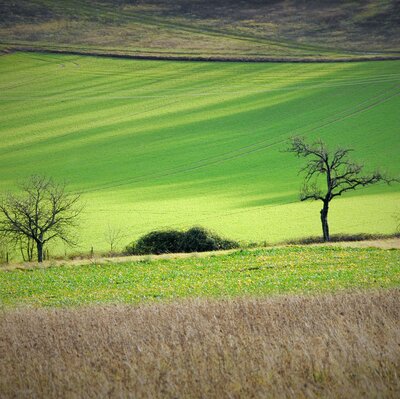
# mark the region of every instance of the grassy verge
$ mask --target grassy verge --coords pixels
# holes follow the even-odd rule
[[[146,258],[140,261],[104,265],[97,264],[25,269],[0,272],[0,301],[5,306],[27,305],[44,306],[58,306],[97,303],[137,303],[195,297],[222,297],[253,296],[292,293],[315,293],[353,288],[357,289],[398,287],[400,283],[400,251],[367,248],[303,247],[286,247],[266,249],[237,251],[226,255],[177,259],[158,259]]]
[[[138,307],[118,306],[96,306],[68,309],[45,309],[25,308],[0,312],[0,396],[4,398],[25,397],[48,398],[92,397],[189,398],[293,397],[394,398],[400,395],[400,359],[398,345],[400,341],[399,310],[400,291],[395,289],[360,293],[342,293],[319,296],[286,296],[269,299],[238,299],[226,301],[192,300],[169,304],[156,304]]]
[[[331,243],[344,242],[356,242],[360,241],[381,240],[400,238],[400,231],[392,234],[370,234],[366,233],[352,234],[335,234],[331,236],[330,241]],[[323,243],[323,238],[319,236],[311,236],[298,239],[285,241],[283,244],[296,245],[314,244]]]

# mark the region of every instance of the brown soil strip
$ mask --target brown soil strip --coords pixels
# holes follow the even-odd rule
[[[333,58],[299,57],[289,57],[285,58],[281,57],[237,57],[193,56],[177,56],[155,55],[134,55],[130,54],[84,51],[55,49],[37,48],[14,46],[8,49],[8,53],[17,51],[24,52],[29,52],[55,54],[101,57],[128,59],[145,60],[176,61],[212,62],[235,62],[268,63],[326,63],[349,62],[381,61],[396,60],[400,60],[400,56],[361,56]]]

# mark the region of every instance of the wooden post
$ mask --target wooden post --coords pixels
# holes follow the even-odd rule
[[[93,258],[94,254],[94,250],[92,245],[90,253],[90,257]]]

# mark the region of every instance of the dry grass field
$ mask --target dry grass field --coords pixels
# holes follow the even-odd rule
[[[278,58],[328,59],[399,56],[399,2],[395,0],[332,0],[328,1],[314,0],[250,0],[242,1],[220,0],[67,0],[15,0],[11,2],[0,2],[0,49],[23,48],[70,51],[99,54],[119,54],[152,57],[163,57],[245,59]]]
[[[30,308],[2,309],[0,317],[0,397],[5,398],[128,398],[257,398],[274,397],[375,398],[379,397],[394,398],[400,396],[400,306],[400,289],[351,293],[330,294],[321,296],[282,296],[260,299],[244,298],[232,300],[191,300],[179,302],[133,306],[120,305],[71,308]]]

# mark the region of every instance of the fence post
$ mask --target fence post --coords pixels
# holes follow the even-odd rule
[[[8,265],[9,261],[9,254],[7,250],[6,255],[6,262]]]
[[[94,250],[92,245],[90,253],[90,257],[93,258],[94,254]]]

